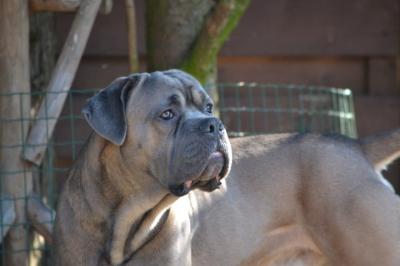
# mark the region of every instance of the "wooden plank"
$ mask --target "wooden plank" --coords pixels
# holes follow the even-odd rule
[[[77,10],[82,1],[80,0],[30,0],[29,2],[30,6],[30,10],[34,12],[73,12]],[[103,0],[102,4],[100,8],[100,13],[103,14],[108,14],[112,11],[113,1],[111,0]]]
[[[31,11],[45,11],[58,12],[62,12],[75,11],[79,6],[81,2],[81,0],[30,0],[29,2]]]
[[[309,85],[315,85],[341,87],[346,87],[350,88],[356,93],[362,93],[364,85],[364,70],[363,66],[364,58],[322,57],[219,57],[219,82],[236,82],[243,81],[248,82],[271,83],[289,83]]]
[[[252,0],[248,10],[222,51],[223,55],[335,55],[395,55],[397,51],[399,29],[400,5],[398,0],[379,0],[349,1],[345,0],[329,1],[314,0],[290,1]]]
[[[134,0],[125,0],[126,10],[127,19],[128,51],[129,56],[130,72],[134,73],[139,71],[139,61],[137,45],[137,30],[136,13],[136,9]]]
[[[395,85],[398,93],[399,91],[400,93],[400,53],[399,51],[399,55],[395,58],[395,65],[396,63],[395,72]],[[398,49],[400,50],[400,48]],[[400,44],[399,45],[400,47]]]
[[[39,109],[36,122],[33,124],[26,142],[27,144],[23,152],[23,158],[37,165],[40,165],[49,139],[51,138],[57,119],[60,114],[69,90],[72,83],[91,30],[101,2],[101,0],[82,0],[81,4],[62,52],[58,60],[47,90],[48,94],[43,100]],[[48,121],[48,117],[56,118]]]
[[[28,265],[29,230],[24,226],[27,224],[25,198],[27,193],[32,192],[32,174],[29,165],[20,159],[20,155],[23,143],[28,131],[30,110],[29,35],[29,23],[28,2],[24,0],[1,0],[0,5],[0,54],[0,132],[0,174],[1,192],[13,198],[20,199],[15,201],[15,221],[18,226],[12,226],[7,235],[7,240],[3,245],[2,264],[10,266]]]
[[[400,126],[400,97],[388,96],[384,97],[368,96],[364,96],[356,95],[354,99],[355,101],[355,105],[356,119],[359,136],[362,137],[366,136],[387,130],[390,130]]]
[[[396,63],[394,57],[383,58],[379,58],[373,57],[369,59],[368,68],[368,80],[369,94],[378,96],[391,95],[400,95],[400,90],[396,86]]]
[[[80,65],[73,83],[73,88],[77,88],[81,89],[88,88],[103,88],[115,79],[120,76],[128,75],[130,72],[129,67],[129,63],[126,57],[107,57],[84,57]],[[139,58],[139,64],[140,66],[139,71],[146,71],[146,63],[143,58]]]
[[[127,24],[125,1],[114,1],[112,12],[106,16],[99,16],[96,20],[90,37],[87,44],[85,55],[92,56],[122,56],[127,57],[128,53],[128,39],[126,22]],[[145,39],[145,7],[144,0],[134,0],[136,12],[137,30],[137,45],[139,55],[144,55],[146,50]],[[55,13],[57,41],[58,39],[62,45],[62,43],[66,40],[69,28],[74,18],[72,14],[68,13]],[[61,45],[60,45],[57,49],[61,50]]]
[[[326,1],[315,0],[293,1],[252,0],[248,9],[222,50],[221,55],[231,56],[235,55],[242,56],[253,55],[257,56],[286,55],[379,55],[394,56],[397,52],[397,40],[400,30],[398,20],[400,16],[400,9],[398,0],[382,0],[346,1],[348,0]],[[109,16],[99,17],[88,45],[87,55],[127,55],[128,53],[125,19],[124,1],[115,1],[113,11]],[[138,31],[138,45],[140,55],[145,54],[144,13],[145,13],[144,0],[136,0]],[[70,14],[64,14],[58,13],[56,19],[58,39],[63,41],[66,37],[66,32],[73,18]]]

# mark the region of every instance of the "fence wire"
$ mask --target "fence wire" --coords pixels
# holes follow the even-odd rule
[[[301,132],[337,133],[356,138],[356,130],[352,94],[350,89],[345,89],[291,85],[261,84],[251,83],[218,84],[219,100],[218,107],[220,116],[224,123],[231,137],[244,136],[262,133]],[[98,89],[78,89],[60,93],[68,93],[68,97],[50,142],[41,144],[47,146],[45,158],[40,167],[27,168],[24,164],[20,168],[8,170],[0,169],[0,211],[2,215],[0,222],[0,237],[4,235],[10,227],[14,228],[19,227],[25,232],[25,244],[23,250],[10,250],[6,248],[6,237],[0,244],[0,265],[6,265],[7,252],[17,253],[22,252],[28,253],[28,265],[51,265],[49,258],[50,245],[45,242],[43,238],[33,231],[29,220],[21,224],[14,223],[10,224],[5,223],[7,213],[2,211],[11,203],[18,204],[19,200],[26,204],[29,192],[25,190],[25,195],[6,195],[3,181],[5,177],[11,175],[22,176],[24,187],[27,181],[26,172],[32,173],[33,190],[46,204],[55,209],[60,189],[67,176],[68,169],[76,158],[91,130],[83,119],[80,112],[87,98],[91,97]],[[7,97],[11,100],[16,96],[21,102],[23,97],[31,97],[33,107],[29,117],[5,117],[0,115],[0,126],[2,130],[12,123],[34,123],[35,111],[40,100],[47,95],[44,91],[29,94],[25,93],[0,94],[0,97]],[[0,143],[0,149],[8,151],[24,148],[25,144],[23,138],[17,143]],[[43,118],[47,121],[58,119],[50,116]],[[55,221],[44,221],[51,224]]]

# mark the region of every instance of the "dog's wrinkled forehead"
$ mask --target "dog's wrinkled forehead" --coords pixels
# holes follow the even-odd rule
[[[83,115],[91,128],[100,136],[116,145],[122,145],[127,135],[128,127],[128,117],[132,119],[139,119],[149,114],[160,111],[159,109],[177,103],[183,106],[193,105],[199,108],[203,106],[205,102],[211,102],[210,98],[206,93],[198,81],[190,75],[180,70],[167,70],[169,71],[146,73],[139,73],[117,79],[105,88],[100,91],[87,102],[82,110]]]
[[[168,98],[174,95],[179,95],[179,97],[183,97],[183,101],[187,103],[189,102],[193,104],[198,106],[202,106],[206,101],[211,101],[210,97],[207,94],[200,83],[194,78],[190,75],[184,72],[177,70],[169,70],[167,71],[150,73],[148,77],[143,83],[142,90],[143,88],[144,92],[150,96],[158,95],[162,98]]]

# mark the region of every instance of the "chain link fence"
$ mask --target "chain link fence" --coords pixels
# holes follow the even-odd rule
[[[219,114],[225,125],[231,137],[263,133],[296,132],[311,132],[344,134],[350,137],[356,137],[356,130],[352,94],[350,89],[288,85],[262,84],[252,83],[218,84],[219,98]],[[84,89],[68,91],[68,98],[61,115],[58,120],[55,131],[47,147],[45,158],[41,166],[37,167],[26,164],[12,171],[5,171],[0,168],[0,211],[2,215],[0,222],[0,265],[6,265],[6,256],[21,252],[28,253],[28,265],[51,265],[49,253],[51,246],[45,239],[33,230],[32,223],[28,216],[25,223],[19,224],[13,222],[16,214],[9,210],[10,205],[24,202],[27,207],[31,196],[26,190],[24,195],[13,197],[6,195],[3,180],[6,176],[22,174],[22,181],[15,184],[25,186],[27,181],[23,176],[28,172],[32,173],[33,194],[55,210],[60,189],[67,176],[68,169],[76,158],[91,130],[81,116],[80,111],[87,98],[91,97],[97,90],[93,89]],[[7,127],[11,123],[34,123],[36,102],[47,95],[43,91],[30,94],[19,93],[11,94],[0,94],[0,97],[18,98],[22,103],[23,97],[31,97],[33,105],[30,117],[24,117],[17,119],[1,117],[0,124],[0,129]],[[11,228],[19,227],[24,234],[25,247],[20,250],[11,250],[7,248],[7,232]],[[9,150],[24,147],[24,139],[19,143],[0,143],[0,149]],[[40,221],[51,225],[54,221],[54,217],[46,221]],[[45,117],[47,122],[58,118],[52,117]]]

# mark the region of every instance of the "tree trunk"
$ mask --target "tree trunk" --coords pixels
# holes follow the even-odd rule
[[[214,5],[214,1],[208,0],[189,0],[185,1],[167,0],[160,1],[158,0],[146,0],[146,26],[147,46],[148,68],[150,71],[157,70],[162,70],[179,67],[185,57],[189,55],[190,49],[194,44],[197,36],[201,29],[207,16]]]
[[[0,119],[1,130],[0,131],[0,169],[1,193],[9,195],[15,199],[16,225],[9,230],[5,243],[5,265],[14,266],[27,265],[29,241],[26,229],[27,223],[25,209],[26,197],[32,190],[32,183],[30,167],[20,159],[20,155],[22,148],[28,129],[28,120],[30,113],[29,43],[29,25],[28,0],[2,0],[0,3],[0,33],[2,37],[0,39]]]
[[[232,31],[235,27],[249,4],[250,0],[228,0],[208,1],[196,0],[181,1],[167,0],[163,1],[151,0],[146,1],[147,45],[148,67],[150,71],[155,70],[160,70],[172,68],[180,68],[192,74],[203,84],[216,103],[218,104],[218,95],[215,83],[217,79],[217,55],[220,50]]]

